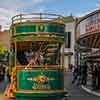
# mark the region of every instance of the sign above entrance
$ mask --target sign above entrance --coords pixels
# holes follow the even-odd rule
[[[76,30],[79,35],[84,35],[82,34],[90,33],[99,29],[100,29],[100,13],[95,13],[97,14],[93,14],[90,16],[81,21],[80,22],[77,27],[77,30]]]
[[[76,36],[77,41],[80,45],[85,46],[89,48],[100,48],[100,9],[98,10],[97,10],[85,16],[80,20],[77,22],[76,31],[77,35]]]

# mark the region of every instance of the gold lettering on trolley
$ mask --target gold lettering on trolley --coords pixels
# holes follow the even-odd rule
[[[32,87],[32,89],[50,89],[51,88],[50,85],[46,84],[47,85],[43,84],[38,84],[34,83]]]

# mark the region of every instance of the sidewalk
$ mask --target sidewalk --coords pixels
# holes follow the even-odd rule
[[[86,86],[82,85],[81,88],[87,92],[97,96],[100,96],[100,90],[97,90],[93,91],[92,88],[92,84],[91,80],[92,82],[91,76],[88,76],[88,77],[87,81],[88,79],[87,84]]]
[[[66,98],[69,100],[80,100],[81,97],[81,100],[100,100],[100,97],[93,95],[89,93],[88,93],[82,89],[80,85],[74,84],[72,84],[72,80],[73,76],[71,71],[66,71],[64,74],[64,86],[67,91],[68,91],[68,95],[70,95]]]
[[[8,100],[8,99],[4,94],[4,92],[8,84],[7,80],[3,80],[5,81],[0,82],[0,100]]]

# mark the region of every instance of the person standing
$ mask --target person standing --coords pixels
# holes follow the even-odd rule
[[[9,68],[7,71],[7,77],[9,84],[11,81],[11,76],[9,72]]]
[[[92,67],[92,89],[95,90],[96,90],[97,86],[96,82],[97,78],[97,65],[92,64],[94,65],[90,66]]]
[[[100,89],[100,64],[97,64],[97,89]]]
[[[82,85],[86,85],[87,83],[87,67],[88,67],[86,62],[85,62],[82,67],[81,69],[82,73]]]
[[[5,78],[5,65],[3,64],[1,64],[2,72],[2,80],[6,79]]]

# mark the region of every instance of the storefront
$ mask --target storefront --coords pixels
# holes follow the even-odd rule
[[[93,12],[80,19],[77,23],[76,28],[76,37],[77,43],[81,46],[83,46],[87,48],[98,48],[99,50],[100,46],[100,10],[97,10]],[[90,62],[89,66],[90,65],[88,68],[91,68],[92,81],[90,82],[92,82],[91,85],[93,89],[100,89],[100,62],[99,53],[95,53],[97,52],[93,53],[89,53],[91,54],[86,56],[88,57],[84,58],[87,63]],[[90,73],[88,72],[87,72],[88,74]],[[88,79],[87,81],[89,81]]]
[[[100,46],[100,10],[97,10],[89,14],[84,17],[79,21],[77,23],[76,30],[77,36],[76,37],[77,41],[80,45],[92,48],[99,48]]]

